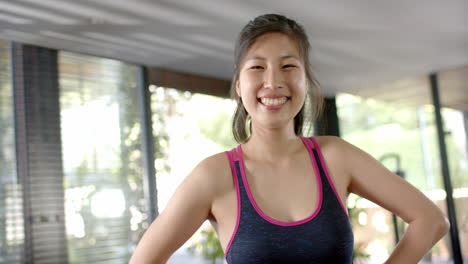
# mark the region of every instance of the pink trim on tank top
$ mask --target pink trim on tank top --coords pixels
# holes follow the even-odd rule
[[[235,168],[234,161],[233,157],[230,156],[234,153],[234,149],[232,150],[232,154],[230,150],[225,152],[228,158],[230,165],[235,187],[237,198],[237,215],[235,227],[228,243],[224,252],[224,257],[226,257],[229,250],[236,234],[237,233],[240,221],[241,208],[240,193],[240,189],[237,174]]]
[[[345,206],[336,189],[332,179],[329,174],[327,167],[319,146],[315,138],[311,137],[310,139],[315,149],[317,150],[320,161],[323,169],[330,185],[342,208],[345,213],[348,217],[349,218],[348,212]]]
[[[280,221],[272,218],[265,214],[257,204],[251,192],[245,172],[244,163],[241,145],[238,145],[237,150],[240,159],[240,163],[242,178],[248,196],[251,203],[259,215],[265,220],[273,224],[281,226],[293,226],[303,224],[311,220],[317,216],[321,209],[322,205],[323,196],[322,189],[322,184],[319,170],[312,152],[310,146],[305,139],[301,137],[301,139],[306,147],[310,158],[314,168],[316,178],[318,194],[318,201],[317,206],[313,213],[308,217],[304,219],[296,221],[288,222]]]

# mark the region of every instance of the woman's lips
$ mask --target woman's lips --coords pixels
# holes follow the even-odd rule
[[[265,108],[268,110],[277,110],[283,107],[289,100],[289,98],[285,96],[270,96],[268,97],[264,97],[258,98],[259,103]]]

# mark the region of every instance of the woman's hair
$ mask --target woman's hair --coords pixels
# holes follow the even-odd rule
[[[247,141],[252,133],[250,122],[248,134],[246,130],[246,126],[250,118],[243,104],[241,99],[236,92],[236,83],[239,79],[241,64],[245,55],[257,38],[267,33],[278,32],[286,35],[296,43],[300,55],[305,66],[305,72],[308,85],[306,100],[300,111],[294,118],[294,130],[296,135],[302,135],[303,131],[310,128],[311,124],[320,115],[323,105],[323,98],[320,94],[318,81],[314,77],[311,68],[309,57],[310,44],[304,28],[296,22],[284,16],[276,14],[264,14],[253,19],[242,29],[237,40],[235,48],[235,56],[234,73],[230,90],[231,97],[237,101],[237,106],[233,118],[232,129],[235,140],[239,143],[243,143]]]

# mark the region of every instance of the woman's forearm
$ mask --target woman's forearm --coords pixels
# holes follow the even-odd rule
[[[449,224],[445,217],[427,217],[424,219],[418,219],[411,222],[408,227],[403,237],[397,245],[389,258],[384,264],[417,264],[423,257],[447,232],[449,228]]]

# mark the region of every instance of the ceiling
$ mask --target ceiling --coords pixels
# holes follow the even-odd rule
[[[33,0],[12,1],[0,0],[0,39],[12,40],[37,45],[118,59],[129,62],[222,79],[229,80],[232,74],[234,42],[241,28],[251,19],[260,14],[274,12],[283,14],[297,20],[306,28],[312,45],[311,60],[316,75],[326,95],[332,95],[341,92],[360,93],[361,90],[377,94],[382,84],[424,76],[430,73],[468,66],[468,5],[466,0],[442,1],[438,0],[416,1],[399,0],[389,1],[359,0],[354,1],[322,0],[283,1],[275,0],[238,1],[232,0],[213,0],[195,1],[187,0],[141,1],[105,0],[93,1]],[[465,77],[460,91],[468,91]]]
[[[422,76],[417,76],[381,84],[359,88],[355,91],[351,91],[350,93],[402,106],[410,106],[414,107],[432,104],[432,96],[429,76],[424,75]],[[437,76],[439,91],[439,99],[442,106],[463,111],[468,113],[468,65],[466,67],[442,71]]]

